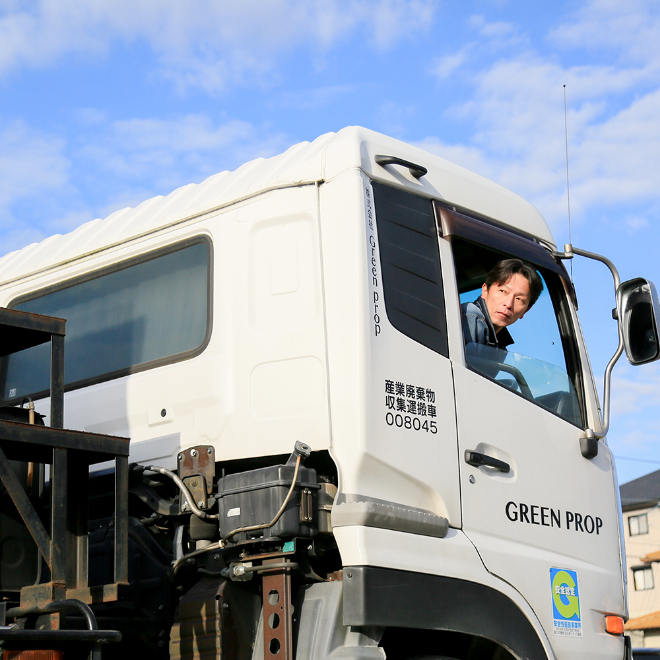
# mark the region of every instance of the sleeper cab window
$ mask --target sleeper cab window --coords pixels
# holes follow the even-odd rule
[[[30,294],[15,300],[10,304],[11,308],[66,319],[65,358],[65,389],[70,390],[195,356],[204,349],[210,335],[211,303],[211,244],[204,236],[172,245]],[[11,402],[29,396],[35,398],[47,394],[49,383],[49,343],[6,357],[2,365],[2,399]]]
[[[460,226],[451,237],[460,299],[466,361],[468,368],[578,427],[583,427],[584,411],[579,356],[568,305],[567,293],[563,281],[564,266],[556,264],[548,251],[532,241],[484,223],[483,233],[491,235],[488,245],[459,236]],[[522,288],[500,287],[493,284],[482,297],[482,287],[491,271],[496,274],[498,265],[508,259],[517,259],[532,267],[522,277]],[[509,312],[515,315],[505,319],[494,310],[498,303],[496,294],[517,296],[519,291],[537,289],[540,282],[542,290],[536,301],[516,318],[516,305],[526,297],[510,300]],[[479,240],[474,228],[463,228],[463,234],[471,233]],[[521,283],[519,278],[508,283]],[[529,305],[531,293],[526,299]]]

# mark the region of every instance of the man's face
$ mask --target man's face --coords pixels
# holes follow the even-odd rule
[[[482,297],[485,301],[492,322],[496,332],[514,323],[523,317],[529,305],[530,297],[530,288],[528,280],[522,274],[516,273],[503,284],[492,284],[489,289],[484,282],[482,289]]]

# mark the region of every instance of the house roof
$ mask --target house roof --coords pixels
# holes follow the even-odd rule
[[[627,630],[640,630],[660,628],[660,611],[656,611],[642,616],[633,618],[626,622],[624,629]]]
[[[620,486],[620,490],[621,502],[623,510],[630,510],[636,508],[640,508],[647,505],[651,506],[660,502],[660,470],[656,471]]]

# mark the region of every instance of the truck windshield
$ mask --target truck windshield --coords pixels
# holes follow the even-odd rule
[[[524,316],[506,328],[513,342],[505,346],[490,345],[486,343],[467,342],[465,349],[466,361],[469,368],[577,426],[583,426],[583,420],[577,350],[569,314],[566,293],[560,277],[555,273],[534,267],[543,284],[543,291],[532,307],[525,312]],[[474,306],[468,307],[469,303],[476,303],[482,294],[482,286],[490,270],[503,259],[516,258],[516,254],[504,254],[454,237],[452,243],[454,252],[462,313],[469,309],[476,311]],[[483,303],[479,309],[485,310]]]

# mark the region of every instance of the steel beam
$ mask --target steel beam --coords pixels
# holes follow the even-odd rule
[[[10,464],[0,446],[0,478],[28,529],[49,567],[51,567],[51,539],[20,481],[10,465]]]
[[[272,571],[263,573],[263,621],[264,643],[264,660],[293,660],[291,590],[291,575],[289,569],[277,568]],[[267,567],[269,561],[264,561],[263,566]],[[271,561],[279,563],[277,559]]]

